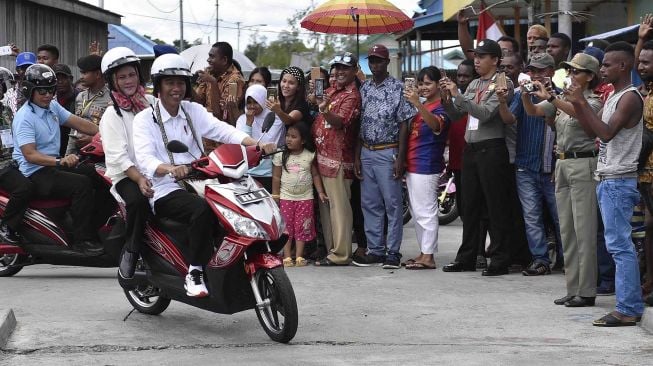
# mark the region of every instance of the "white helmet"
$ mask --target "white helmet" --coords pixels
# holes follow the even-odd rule
[[[186,76],[190,78],[191,76],[190,68],[188,64],[180,55],[174,54],[164,54],[155,59],[152,65],[151,70],[151,74],[152,78],[165,75],[172,76]]]
[[[108,83],[111,90],[115,90],[113,83],[112,73],[118,68],[131,63],[137,70],[140,83],[143,85],[144,81],[140,66],[140,60],[132,50],[126,47],[116,47],[106,52],[102,58],[101,65],[101,70],[107,83]]]
[[[188,64],[180,55],[174,54],[164,54],[155,59],[151,68],[151,76],[154,88],[153,93],[156,97],[158,95],[158,91],[160,86],[160,82],[163,78],[173,76],[183,77],[186,81],[187,86],[186,91],[186,97],[191,97],[191,86],[190,81],[192,73]]]

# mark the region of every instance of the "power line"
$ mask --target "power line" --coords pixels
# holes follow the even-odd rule
[[[178,20],[167,19],[165,18],[153,16],[134,13],[126,12],[123,11],[122,13],[136,16],[154,19],[174,22],[178,22]],[[217,26],[214,24],[209,24],[194,22],[185,21],[182,23],[187,24],[201,26],[211,27],[215,28]],[[259,32],[264,33],[274,33],[278,34],[289,33],[293,32],[285,31],[263,30],[258,30]],[[297,32],[298,35],[313,36],[313,32]],[[220,28],[237,30],[237,27],[232,27],[228,26],[220,25]],[[249,31],[255,31],[257,30],[251,29],[243,29]]]
[[[172,13],[176,11],[179,7],[179,3],[178,2],[176,6],[173,10],[167,11],[160,9],[156,6],[149,0],[147,0],[148,4],[158,11],[164,13]]]

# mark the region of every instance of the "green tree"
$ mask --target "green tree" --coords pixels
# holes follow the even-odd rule
[[[286,68],[290,63],[292,53],[311,51],[303,42],[290,32],[286,31],[282,32],[277,40],[271,42],[260,55],[257,60],[257,64],[261,66],[267,66],[271,68]]]
[[[152,41],[157,44],[166,44],[166,42],[160,39],[156,38],[153,39],[151,36],[145,34],[142,36]]]

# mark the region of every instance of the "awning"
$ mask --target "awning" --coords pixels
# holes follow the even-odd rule
[[[639,27],[639,23],[634,25],[630,26],[595,35],[581,39],[580,38],[580,42],[586,42],[594,40],[602,40],[619,37],[622,38],[626,38],[632,34],[636,38]]]

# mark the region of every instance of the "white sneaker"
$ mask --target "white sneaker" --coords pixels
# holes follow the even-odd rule
[[[204,297],[208,296],[208,291],[205,285],[204,280],[203,271],[195,269],[189,272],[186,277],[184,286],[187,292],[187,295],[191,297]]]

